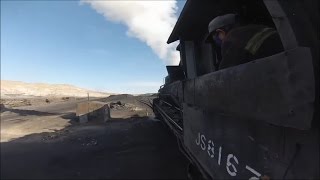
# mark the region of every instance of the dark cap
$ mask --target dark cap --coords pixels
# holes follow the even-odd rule
[[[216,30],[225,26],[231,25],[236,23],[236,14],[226,14],[224,15],[215,17],[209,24],[208,27],[208,34],[205,41],[208,42],[210,42],[211,41],[211,37],[210,37],[212,33],[216,31]]]

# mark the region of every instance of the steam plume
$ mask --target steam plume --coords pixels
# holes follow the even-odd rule
[[[101,1],[83,0],[82,3],[86,3],[91,5],[91,7],[101,14],[107,19],[111,21],[124,24],[128,27],[127,34],[128,36],[137,38],[141,41],[145,43],[158,55],[160,59],[164,60],[166,64],[173,65],[177,65],[179,62],[179,53],[175,49],[178,43],[173,43],[169,45],[166,42],[173,28],[177,18],[176,16],[177,6],[175,0],[171,1],[126,1],[122,0],[114,1]]]

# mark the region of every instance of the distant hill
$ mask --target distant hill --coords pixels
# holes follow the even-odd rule
[[[58,84],[36,83],[27,83],[19,81],[15,81],[1,80],[1,98],[16,96],[52,96],[56,97],[69,96],[83,97],[87,96],[87,92],[92,97],[106,97],[112,94],[113,93],[100,92],[89,90],[66,84]]]

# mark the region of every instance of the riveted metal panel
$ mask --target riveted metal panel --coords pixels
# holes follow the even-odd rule
[[[286,128],[272,125],[265,122],[260,122],[206,111],[190,105],[184,104],[183,107],[184,111],[183,116],[184,122],[183,126],[184,130],[183,138],[185,147],[191,154],[191,158],[198,162],[205,171],[208,172],[213,179],[248,179],[253,177],[258,178],[265,175],[273,179],[293,178],[310,179],[318,177],[319,162],[317,161],[319,157],[318,136],[318,129],[313,129],[306,131],[298,130],[290,128]],[[309,170],[301,171],[302,167],[307,167]]]
[[[248,179],[252,177],[258,178],[263,175],[267,174],[273,178],[278,178],[282,176],[286,168],[286,163],[281,163],[279,152],[282,152],[283,141],[280,127],[270,127],[266,129],[273,132],[267,137],[263,136],[263,140],[274,143],[268,144],[259,144],[256,140],[259,134],[252,135],[252,131],[248,131],[251,122],[247,120],[226,116],[220,114],[212,113],[184,104],[184,141],[186,148],[190,151],[192,155],[211,176],[212,178],[225,179]],[[277,170],[273,168],[277,166]]]
[[[184,90],[183,88],[184,93],[183,94],[184,98],[184,102],[188,104],[193,104],[195,103],[195,99],[193,98],[195,98],[194,93],[195,85],[194,87],[195,83],[195,80],[193,79],[189,80],[188,80],[184,82]]]
[[[313,117],[314,108],[315,92],[314,78],[312,70],[312,61],[309,49],[302,47],[289,51],[234,67],[229,68],[208,74],[195,79],[195,105],[211,112],[217,112],[229,115],[252,119],[259,121],[264,121],[276,125],[301,129],[306,129],[310,128]]]

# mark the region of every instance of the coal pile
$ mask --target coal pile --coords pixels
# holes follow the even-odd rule
[[[121,109],[126,105],[120,101],[116,101],[118,102],[111,102],[110,104],[110,108],[113,109],[120,109],[121,107]]]
[[[4,104],[0,104],[0,112],[3,112],[7,110]]]
[[[135,105],[128,103],[126,103],[119,101],[115,102],[111,102],[109,105],[110,109],[115,110],[125,110],[134,111],[143,110],[140,108],[135,106]]]

